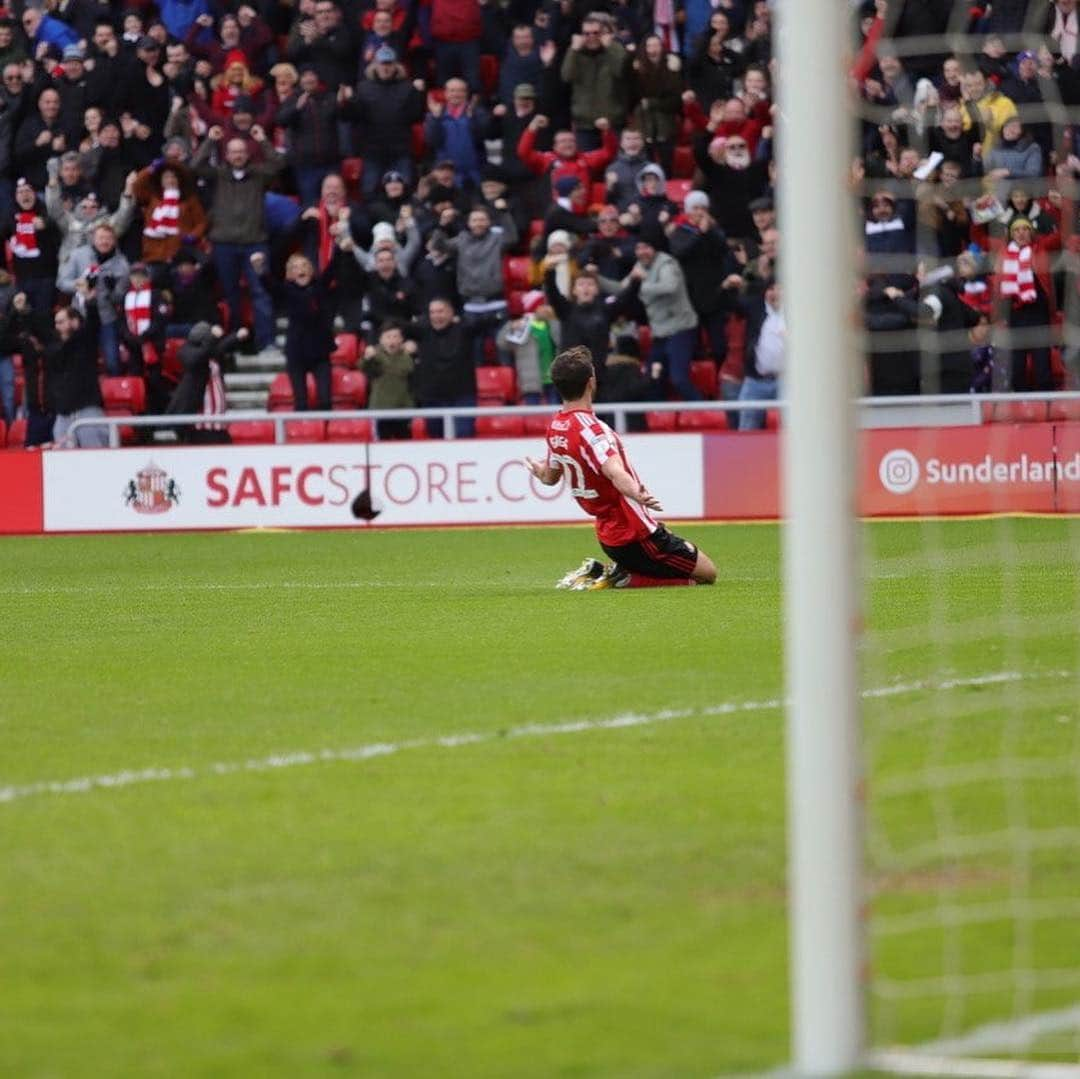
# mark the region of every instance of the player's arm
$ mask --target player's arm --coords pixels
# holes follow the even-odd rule
[[[552,486],[558,483],[562,475],[561,466],[553,465],[549,463],[538,461],[526,455],[524,459],[527,467],[534,477],[547,486]]]
[[[607,458],[602,467],[602,472],[612,483],[621,494],[651,510],[662,511],[662,507],[657,498],[653,495],[625,469],[619,457],[613,454]]]

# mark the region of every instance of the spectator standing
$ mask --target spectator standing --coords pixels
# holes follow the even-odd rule
[[[219,159],[223,133],[220,127],[213,127],[193,160],[193,172],[205,179],[215,181],[209,234],[218,275],[229,308],[231,325],[240,326],[240,279],[242,274],[247,277],[254,313],[254,335],[256,348],[264,352],[272,347],[274,331],[271,299],[251,262],[252,254],[267,254],[267,233],[263,206],[265,190],[283,166],[282,157],[271,151],[262,163],[252,164],[246,143],[239,139],[230,140],[225,146],[224,160]],[[251,132],[260,146],[266,142],[265,132],[258,126]]]
[[[1041,147],[1033,138],[1025,133],[1019,117],[1014,114],[1003,121],[999,137],[990,153],[984,157],[986,179],[994,183],[999,200],[1005,201],[1011,188],[1010,180],[1032,180],[1043,176],[1043,156]]]
[[[632,64],[634,97],[639,101],[634,116],[646,145],[668,174],[672,171],[674,146],[679,124],[684,90],[681,61],[677,54],[666,50],[659,34],[649,34]]]
[[[471,335],[455,314],[452,304],[444,298],[434,298],[428,305],[428,317],[412,332],[418,344],[417,367],[414,384],[417,403],[422,408],[447,407],[476,407],[476,380]],[[475,426],[473,418],[454,419],[455,437],[471,437]],[[440,418],[427,420],[429,437],[442,437],[443,425]]]
[[[742,281],[741,269],[709,210],[708,196],[702,191],[691,191],[684,201],[684,213],[674,220],[668,234],[670,252],[678,261],[687,285],[690,301],[708,338],[713,356],[718,366],[724,362],[727,350],[726,323],[735,310]]]
[[[651,233],[642,234],[635,247],[636,262],[623,285],[637,291],[645,308],[653,336],[651,360],[662,363],[672,385],[684,400],[698,400],[702,397],[690,378],[690,368],[697,338],[698,318],[690,301],[684,276],[677,260],[667,252],[659,249],[662,241]]]
[[[606,119],[599,121],[603,136],[603,144],[599,149],[580,153],[575,132],[560,131],[555,134],[550,152],[538,151],[535,146],[538,134],[549,126],[547,117],[537,114],[522,133],[518,146],[518,156],[524,165],[536,176],[549,175],[552,188],[560,177],[567,175],[576,176],[584,192],[591,188],[594,175],[602,172],[615,155],[616,139]]]
[[[316,0],[311,19],[301,14],[290,32],[286,48],[286,57],[299,68],[306,64],[313,65],[322,84],[335,94],[341,85],[349,83],[356,66],[357,44],[349,27],[345,25],[341,9],[334,0]]]
[[[101,303],[95,302],[94,289],[83,279],[79,283],[73,304],[59,308],[53,318],[54,334],[45,346],[45,383],[49,411],[55,415],[53,441],[58,444],[88,448],[105,448],[108,444],[108,430],[106,426],[90,426],[68,433],[75,420],[103,417],[104,413],[97,372],[98,318]]]
[[[248,338],[248,330],[242,326],[235,334],[225,335],[221,327],[208,321],[200,321],[191,327],[179,352],[178,359],[182,372],[180,380],[169,401],[165,411],[167,415],[182,415],[198,413],[214,415],[225,411],[225,391],[220,369],[220,361]],[[178,429],[178,437],[183,442],[217,443],[230,441],[227,432],[219,425],[208,423]]]
[[[168,84],[160,70],[161,58],[161,47],[154,37],[144,36],[138,42],[136,48],[137,63],[133,65],[127,81],[117,95],[116,106],[120,113],[121,129],[129,143],[137,168],[145,167],[157,156],[165,136],[165,126],[170,115],[171,99]]]
[[[120,206],[115,213],[110,214],[107,208],[102,206],[95,192],[89,190],[70,211],[65,209],[60,197],[60,188],[55,172],[51,170],[45,194],[46,207],[50,217],[56,224],[62,237],[59,253],[59,274],[65,274],[68,261],[75,250],[89,244],[97,227],[104,223],[109,225],[117,237],[122,237],[134,217],[134,204],[132,193],[134,174],[128,174],[131,178],[122,197]]]
[[[554,58],[555,44],[546,42],[543,47],[538,47],[534,28],[522,22],[512,28],[509,44],[501,62],[497,92],[497,99],[507,107],[512,101],[515,88],[522,84],[538,86],[543,82],[545,63],[541,55],[549,56],[548,65]]]
[[[27,4],[21,17],[21,23],[35,59],[39,56],[42,46],[52,46],[61,52],[67,45],[78,45],[79,36],[76,30],[63,21],[48,14],[40,7]]]
[[[1052,390],[1049,338],[1055,300],[1047,256],[1048,239],[1036,237],[1030,220],[1015,216],[1010,224],[1008,242],[999,253],[996,279],[998,283],[999,311],[1007,327],[1005,346],[1002,351],[1002,364],[1010,373],[1012,390],[1032,389],[1042,391]],[[1034,377],[1029,380],[1027,372],[1029,357]]]
[[[81,295],[95,301],[97,314],[93,320],[107,372],[111,375],[121,375],[120,340],[118,318],[118,310],[128,286],[130,264],[118,248],[116,231],[106,222],[101,222],[94,228],[90,243],[75,248],[67,260],[60,264],[56,284],[58,291],[74,296]]]
[[[416,363],[417,344],[413,341],[406,341],[402,328],[397,323],[389,322],[381,325],[377,346],[367,346],[360,368],[369,379],[368,407],[373,410],[406,409],[415,407],[411,381]],[[379,441],[409,438],[409,420],[381,419],[376,421],[376,434]]]
[[[378,188],[380,177],[391,170],[411,181],[416,176],[411,153],[411,126],[424,118],[423,80],[409,81],[405,69],[392,48],[384,46],[376,52],[374,61],[367,69],[366,78],[357,84],[355,91],[346,87],[340,113],[357,124],[360,134],[360,150],[365,162],[362,183],[365,198],[370,198]]]
[[[13,162],[17,175],[25,177],[36,191],[43,191],[47,181],[47,163],[50,157],[61,154],[68,148],[60,113],[61,99],[57,91],[50,86],[40,92],[37,102],[37,108],[25,117],[16,134],[13,152]]]
[[[469,212],[466,229],[457,231],[455,210],[446,211],[433,238],[454,252],[457,262],[457,288],[463,303],[464,323],[472,338],[474,349],[474,361],[478,366],[483,360],[483,340],[493,336],[507,316],[502,265],[503,254],[518,241],[517,230],[509,213],[502,212],[497,223],[493,222],[489,211],[483,207],[476,207]]]
[[[335,346],[333,328],[334,305],[330,294],[334,279],[337,258],[333,258],[322,273],[318,275],[310,259],[295,253],[287,260],[284,283],[279,284],[268,274],[269,264],[265,253],[257,251],[251,255],[251,265],[277,299],[279,309],[287,316],[288,324],[285,348],[286,366],[293,393],[293,409],[301,412],[308,408],[306,379],[309,372],[314,375],[316,390],[316,409],[329,410],[331,406],[331,366],[329,357]]]
[[[166,332],[171,313],[171,307],[166,296],[158,289],[152,287],[149,267],[145,263],[137,262],[130,267],[129,286],[122,299],[122,316],[118,321],[120,339],[128,353],[128,371],[145,378],[147,394],[147,411],[154,414],[163,411],[168,402],[175,378],[167,382],[167,374],[164,370],[164,351]]]
[[[615,204],[620,210],[625,210],[637,197],[639,193],[637,182],[639,174],[650,162],[646,152],[645,139],[641,131],[628,127],[621,134],[619,140],[619,152],[605,172],[605,180],[607,191],[607,202]]]
[[[298,89],[278,108],[276,121],[288,134],[288,155],[302,206],[313,206],[319,200],[321,185],[326,176],[337,167],[340,160],[337,132],[337,97],[320,84],[318,74],[312,65],[301,70]]]
[[[207,232],[208,222],[202,204],[195,191],[193,176],[187,167],[159,159],[137,174],[132,187],[132,193],[143,214],[143,222],[141,246],[142,260],[149,264],[156,282],[160,284],[167,278],[168,266],[183,245],[191,246],[199,244]]]
[[[26,294],[29,308],[37,319],[48,318],[53,306],[59,258],[60,235],[44,204],[38,197],[31,183],[23,177],[15,184],[15,210],[5,229],[12,258],[13,272],[18,289]]]
[[[785,371],[786,343],[786,322],[782,307],[782,292],[780,284],[774,280],[764,282],[764,288],[748,294],[741,304],[746,318],[746,330],[744,364],[744,377],[739,396],[740,401],[775,401],[778,397],[778,381]],[[739,431],[756,430],[765,428],[766,418],[764,411],[746,410],[739,413],[738,427]]]
[[[473,93],[481,89],[479,69],[480,44],[483,33],[483,24],[480,0],[431,0],[430,32],[436,67],[435,79],[440,85],[455,76],[462,78]]]
[[[600,147],[602,134],[607,128],[620,129],[624,126],[629,98],[627,52],[614,37],[610,16],[594,12],[583,18],[580,34],[574,34],[561,67],[562,78],[571,87],[571,116],[578,144],[584,151],[595,151]],[[606,120],[606,126],[599,124],[599,120]]]
[[[453,77],[445,85],[445,104],[432,97],[428,100],[428,114],[424,123],[425,141],[437,160],[447,159],[452,161],[462,181],[470,188],[478,186],[484,161],[483,136],[489,122],[486,110],[475,106],[469,100],[468,87],[463,79]]]
[[[536,405],[541,403],[558,404],[558,398],[550,377],[550,368],[559,347],[559,327],[552,308],[546,304],[544,293],[539,290],[531,290],[522,297],[523,314],[520,318],[506,322],[500,330],[496,340],[499,351],[512,356],[517,375],[517,386],[524,405]]]
[[[583,272],[574,279],[569,299],[563,295],[558,286],[555,266],[550,266],[544,274],[544,293],[559,322],[561,346],[564,350],[580,345],[589,348],[598,363],[608,355],[610,324],[621,308],[614,297],[601,297],[599,284],[595,275]],[[602,386],[604,379],[603,368],[597,366],[597,376]]]

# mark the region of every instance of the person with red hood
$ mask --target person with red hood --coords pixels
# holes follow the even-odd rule
[[[575,133],[571,131],[557,131],[554,137],[552,151],[542,152],[534,148],[538,132],[548,126],[548,117],[537,114],[522,133],[517,148],[518,157],[525,166],[538,177],[549,171],[553,189],[559,178],[570,175],[577,177],[581,186],[576,189],[578,202],[575,206],[579,211],[587,206],[592,183],[615,157],[617,146],[616,138],[606,118],[597,119],[596,126],[602,133],[602,144],[600,149],[579,154]]]
[[[246,56],[241,49],[233,49],[226,56],[223,72],[211,79],[212,93],[210,107],[218,123],[225,123],[231,115],[237,97],[244,96],[254,98],[260,94],[263,88],[263,81],[251,74]]]
[[[745,101],[739,97],[714,101],[707,116],[690,90],[684,97],[686,115],[691,121],[697,131],[711,131],[714,137],[729,138],[733,136],[742,137],[747,143],[751,156],[755,154],[764,126],[759,120],[750,116]]]

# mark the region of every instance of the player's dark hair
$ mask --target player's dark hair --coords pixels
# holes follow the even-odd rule
[[[586,346],[575,346],[558,354],[552,364],[550,371],[551,380],[564,402],[579,399],[584,393],[590,378],[594,376],[594,370],[591,351]]]

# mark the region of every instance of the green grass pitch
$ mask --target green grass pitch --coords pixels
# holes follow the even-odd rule
[[[683,526],[722,567],[718,587],[572,595],[553,591],[554,580],[596,548],[588,528],[66,537],[0,540],[0,600],[5,636],[0,666],[0,1075],[24,1077],[444,1076],[455,1077],[704,1077],[767,1070],[787,1057],[783,745],[782,696],[779,529],[765,526]],[[870,790],[928,770],[1010,758],[1079,760],[1080,525],[1065,520],[867,525],[865,687],[909,687],[866,700]],[[1080,895],[1080,855],[1058,848],[1032,852],[1022,866],[1012,854],[913,855],[947,822],[956,835],[993,834],[1021,821],[1028,830],[1080,826],[1077,782],[996,783],[992,780],[870,801],[870,878],[876,915],[915,927],[874,938],[875,975],[896,984],[1011,967],[1080,967],[1080,919],[1043,919],[1019,942],[1016,919],[969,925],[953,946],[918,918],[948,896],[954,905],[1046,901]],[[944,1001],[931,995],[874,1001],[874,1038],[918,1042],[939,1034]],[[1006,991],[967,995],[954,1018],[962,1027],[1080,999],[1080,990],[1055,982],[1022,998]],[[86,791],[67,781],[99,777]]]

